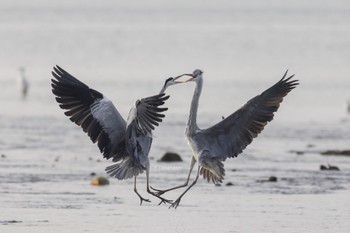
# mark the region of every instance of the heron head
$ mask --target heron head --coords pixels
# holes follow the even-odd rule
[[[175,81],[173,77],[170,77],[166,79],[164,84],[163,88],[166,88],[170,86],[175,84]]]
[[[196,69],[195,71],[194,69],[192,76],[195,77],[202,75],[203,73],[200,69]]]
[[[197,69],[191,74],[187,73],[174,77],[171,77],[167,79],[166,79],[165,83],[163,87],[163,91],[164,90],[168,87],[172,85],[178,84],[181,83],[185,83],[191,81],[195,81],[199,76],[200,78],[203,72],[201,70]],[[188,76],[192,77],[187,80],[183,81],[177,80],[182,77],[184,76]]]
[[[204,72],[199,69],[195,69],[197,70],[194,70],[192,74],[184,74],[181,76],[188,76],[192,77],[188,79],[189,80],[187,80],[183,82],[195,81],[201,78],[203,73]]]
[[[164,84],[163,88],[166,88],[173,85],[183,83],[183,81],[181,81],[177,80],[183,76],[187,75],[188,74],[183,74],[175,77],[170,77],[166,79]]]
[[[19,71],[22,73],[26,72],[25,71],[25,67],[21,66],[20,68],[19,66]]]
[[[178,79],[182,77],[183,76],[187,75],[188,74],[184,74],[174,77],[170,77],[166,79],[161,91],[162,92],[163,92],[170,86],[177,84],[184,83],[184,81],[179,81]]]

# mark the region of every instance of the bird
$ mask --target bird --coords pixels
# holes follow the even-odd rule
[[[25,75],[25,68],[23,67],[19,67],[20,75],[17,79],[17,85],[20,91],[21,96],[23,99],[27,96],[29,88],[29,83]]]
[[[191,77],[183,82],[188,82],[192,81],[196,83],[185,133],[190,147],[193,153],[191,160],[189,172],[185,184],[164,190],[152,189],[159,195],[172,190],[185,187],[188,185],[194,165],[198,162],[198,167],[197,174],[194,180],[186,190],[171,204],[169,208],[177,208],[186,192],[195,185],[200,175],[209,182],[211,181],[215,184],[222,183],[225,175],[225,171],[223,162],[228,158],[237,157],[252,141],[263,130],[267,123],[273,120],[274,114],[278,109],[284,97],[299,84],[297,80],[292,80],[294,74],[286,78],[288,71],[286,71],[281,80],[260,94],[251,99],[239,109],[216,124],[206,129],[200,129],[197,124],[197,114],[200,97],[203,85],[203,73],[200,69],[196,69],[192,74],[184,74]]]
[[[152,132],[159,124],[165,116],[162,112],[166,112],[167,108],[160,108],[169,97],[164,92],[169,86],[180,83],[175,80],[182,76],[167,78],[159,94],[137,100],[130,110],[126,122],[120,114],[112,102],[108,98],[98,91],[91,88],[76,78],[60,67],[56,65],[53,69],[51,82],[52,92],[55,96],[56,101],[59,103],[59,107],[65,110],[64,114],[69,117],[71,121],[82,128],[84,132],[88,135],[93,143],[96,143],[105,159],[112,159],[113,165],[106,167],[106,172],[111,176],[120,180],[129,179],[134,177],[134,191],[140,199],[140,206],[144,202],[150,202],[150,200],[141,196],[137,190],[136,183],[136,179],[138,175],[146,171],[147,192],[161,200],[161,203],[169,202],[171,201],[161,197],[153,192],[149,188],[149,175],[150,165],[148,156],[152,142]]]

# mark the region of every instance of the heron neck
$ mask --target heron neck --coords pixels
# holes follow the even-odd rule
[[[203,81],[200,77],[196,82],[196,87],[193,96],[191,104],[190,112],[187,127],[187,133],[190,134],[195,133],[198,128],[197,121],[197,114],[199,102],[199,100],[201,93]]]
[[[163,94],[165,92],[166,88],[167,87],[162,87],[162,88],[159,93],[159,94]]]

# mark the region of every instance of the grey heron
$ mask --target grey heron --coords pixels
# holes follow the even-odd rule
[[[167,79],[159,94],[137,100],[135,104],[131,109],[128,116],[127,121],[125,121],[111,101],[101,93],[89,87],[58,66],[57,65],[52,73],[54,78],[51,85],[53,94],[56,96],[56,100],[61,108],[65,110],[65,115],[71,118],[69,119],[82,128],[84,132],[88,134],[92,142],[97,144],[104,158],[113,160],[114,164],[106,168],[106,172],[111,176],[120,180],[134,178],[134,191],[140,199],[140,205],[144,201],[149,202],[150,200],[143,197],[138,193],[136,186],[136,177],[140,174],[146,171],[147,192],[160,199],[161,203],[170,201],[161,197],[153,192],[149,188],[149,172],[150,166],[148,156],[152,142],[152,132],[165,115],[160,113],[168,109],[159,107],[170,97],[164,94],[165,89],[170,86],[181,82],[175,80],[181,76]]]
[[[191,160],[189,173],[184,184],[164,190],[153,189],[160,195],[169,191],[187,186],[194,166],[198,161],[198,168],[196,177],[190,186],[174,201],[170,207],[177,208],[182,198],[188,190],[195,185],[200,174],[209,182],[217,183],[221,183],[224,178],[225,172],[223,161],[228,158],[237,157],[252,141],[264,128],[266,124],[272,120],[284,97],[294,88],[299,84],[297,80],[292,80],[294,74],[287,78],[286,77],[288,70],[284,75],[281,80],[260,94],[250,100],[238,110],[215,125],[206,129],[200,129],[197,124],[197,115],[199,100],[201,94],[203,83],[202,71],[198,69],[191,74],[186,74],[192,77],[184,82],[194,81],[196,85],[191,104],[191,107],[185,133],[189,144],[193,153]]]

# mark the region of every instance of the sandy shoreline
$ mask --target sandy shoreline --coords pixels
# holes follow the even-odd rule
[[[342,190],[325,194],[301,194],[293,195],[271,194],[235,194],[234,187],[217,192],[210,190],[203,192],[198,188],[193,190],[183,201],[181,206],[175,210],[170,210],[165,206],[157,206],[156,201],[139,206],[135,198],[124,198],[132,193],[127,190],[119,190],[120,198],[113,199],[107,196],[113,195],[115,186],[96,189],[91,193],[79,194],[64,194],[70,198],[63,199],[58,195],[50,197],[51,206],[31,207],[22,207],[6,203],[0,214],[0,232],[165,232],[214,232],[330,232],[348,232],[350,225],[348,220],[350,216],[350,190]],[[34,194],[35,198],[30,201],[44,202],[48,195],[42,194]],[[68,200],[72,203],[66,203],[61,207],[59,203]],[[24,197],[33,195],[24,194]]]

